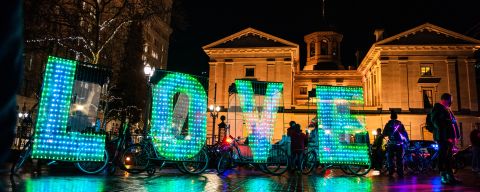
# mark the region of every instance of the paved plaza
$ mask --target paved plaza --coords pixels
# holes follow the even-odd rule
[[[331,169],[323,176],[315,174],[309,176],[292,173],[286,173],[281,176],[275,176],[267,175],[253,169],[245,168],[228,171],[220,175],[214,170],[210,170],[200,175],[189,175],[183,174],[174,169],[164,169],[149,177],[146,173],[130,174],[119,170],[112,176],[107,176],[103,174],[95,175],[85,175],[71,167],[42,168],[41,173],[24,173],[10,178],[6,173],[1,176],[4,180],[5,191],[79,192],[106,191],[159,191],[163,192],[172,191],[178,192],[193,191],[243,191],[247,192],[290,191],[333,191],[338,192],[343,191],[354,192],[379,191],[480,191],[480,177],[469,170],[461,170],[457,175],[464,183],[460,185],[452,186],[441,185],[439,176],[431,174],[415,176],[411,175],[400,178],[377,175],[373,171],[362,177],[344,175],[341,170]]]

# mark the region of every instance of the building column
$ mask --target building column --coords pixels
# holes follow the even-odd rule
[[[400,99],[399,101],[391,101],[394,102],[399,102],[400,104],[401,109],[406,111],[410,110],[409,92],[409,88],[408,83],[409,85],[408,78],[408,62],[406,61],[399,61],[399,70],[400,78],[399,89],[401,90]]]
[[[478,111],[478,103],[477,86],[479,85],[476,85],[475,59],[466,59],[465,61],[465,65],[467,77],[466,80],[467,80],[468,98],[468,104],[470,111]]]
[[[447,77],[448,93],[450,93],[453,97],[453,102],[451,107],[452,111],[457,111],[459,110],[458,106],[458,102],[460,99],[461,98],[457,98],[457,93],[458,89],[456,85],[456,66],[455,68],[456,62],[456,58],[452,59],[448,59],[446,60],[447,68]],[[442,94],[444,93],[439,93]]]

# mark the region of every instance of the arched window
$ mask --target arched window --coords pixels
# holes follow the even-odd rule
[[[313,40],[312,43],[311,41],[309,45],[310,49],[310,53],[309,56],[312,57],[316,56],[315,55],[316,50],[315,49],[315,43]]]
[[[320,48],[320,52],[321,50],[320,54],[323,55],[328,55],[328,41],[324,39],[321,41]]]

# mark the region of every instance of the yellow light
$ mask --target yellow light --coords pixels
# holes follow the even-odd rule
[[[376,130],[373,130],[372,133],[372,135],[376,136],[378,134]]]
[[[127,162],[131,160],[130,157],[126,157],[126,159],[125,159]]]
[[[81,111],[85,110],[85,107],[82,105],[76,104],[75,107],[75,111]]]
[[[209,107],[210,111],[213,111],[214,109],[214,105],[210,105]]]

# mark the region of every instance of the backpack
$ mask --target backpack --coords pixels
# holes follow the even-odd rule
[[[433,124],[431,116],[431,112],[429,112],[428,114],[427,112],[425,127],[429,132],[433,133],[434,128],[434,124]]]

